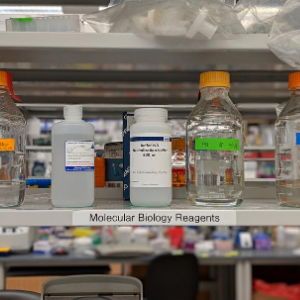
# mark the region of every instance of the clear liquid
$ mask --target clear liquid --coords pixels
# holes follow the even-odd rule
[[[300,207],[300,179],[296,180],[276,180],[276,184],[277,198],[280,204],[284,206],[295,207]]]
[[[300,207],[300,146],[297,144],[296,137],[300,130],[300,124],[298,116],[291,118],[285,117],[277,119],[276,126],[276,188],[277,200],[281,206]]]
[[[238,164],[239,156],[237,152],[221,151],[195,151],[195,178],[194,191],[190,195],[190,199],[198,205],[209,206],[230,206],[240,204],[243,197],[242,173],[239,171]]]
[[[14,140],[13,147],[11,144],[7,151],[0,151],[0,208],[12,207],[20,205],[23,203],[25,195],[26,166],[25,162],[26,148],[26,122],[22,114],[13,101],[7,88],[2,86],[0,88],[0,109],[1,113],[0,124],[0,136],[1,142],[5,145],[10,140]]]
[[[10,181],[0,180],[0,207],[3,208],[13,207],[21,205],[23,203],[25,195],[25,189],[26,185],[25,181]]]

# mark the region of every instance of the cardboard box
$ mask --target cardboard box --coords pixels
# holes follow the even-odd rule
[[[255,292],[253,295],[252,300],[288,300],[285,298],[277,297],[265,295],[259,292]]]

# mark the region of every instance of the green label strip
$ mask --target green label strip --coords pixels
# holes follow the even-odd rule
[[[196,151],[203,150],[209,150],[228,151],[239,151],[240,149],[239,140],[237,139],[232,139],[204,138],[196,138],[195,141],[195,149]]]
[[[11,18],[11,19],[19,21],[25,23],[32,22],[32,18]]]

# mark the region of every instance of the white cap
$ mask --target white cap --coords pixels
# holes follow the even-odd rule
[[[139,108],[141,109],[136,109],[134,113],[134,117],[137,122],[141,121],[154,120],[166,122],[168,118],[168,112],[166,109],[158,108]]]
[[[67,119],[73,118],[78,119],[82,119],[83,111],[83,110],[82,106],[76,105],[66,105],[68,106],[64,106],[64,118]]]

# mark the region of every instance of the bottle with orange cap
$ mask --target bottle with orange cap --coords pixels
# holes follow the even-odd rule
[[[276,121],[275,126],[276,162],[276,187],[277,199],[280,205],[292,207],[300,207],[300,72],[296,72],[289,75],[289,88],[291,92],[291,97],[279,115]]]
[[[186,127],[187,145],[186,149],[187,165],[187,197],[193,204],[201,206],[234,206],[239,204],[243,201],[244,195],[244,143],[243,120],[241,115],[230,99],[229,95],[230,85],[230,75],[226,72],[215,72],[203,72],[200,77],[200,92],[201,96],[200,100],[189,116]]]
[[[12,83],[12,77],[10,73],[4,71],[0,71],[0,107],[1,111],[0,126],[0,208],[12,207],[20,205],[23,203],[25,195],[25,182],[26,178],[25,174],[26,166],[25,160],[26,152],[26,121],[21,112],[15,104],[13,100],[21,101],[14,93]]]

